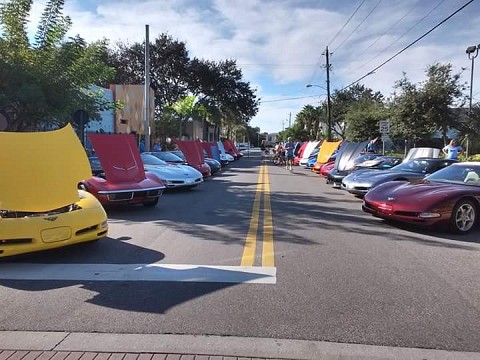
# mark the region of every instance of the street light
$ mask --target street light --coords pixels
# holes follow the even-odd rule
[[[329,89],[319,85],[311,84],[307,84],[306,86],[307,88],[314,87],[318,87],[327,91],[327,139],[329,142],[331,139],[332,126],[331,117],[331,111],[330,94]]]
[[[474,61],[475,59],[478,55],[480,49],[480,45],[479,43],[476,47],[475,45],[467,47],[466,52],[466,53],[471,61],[471,73],[470,86],[469,107],[469,116],[471,119],[472,115],[472,111],[473,85],[474,65]],[[469,152],[469,142],[468,133],[466,136],[466,155],[468,158]]]

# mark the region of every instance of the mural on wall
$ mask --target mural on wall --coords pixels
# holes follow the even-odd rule
[[[144,109],[144,85],[119,85],[111,84],[110,89],[113,93],[115,101],[122,101],[124,105],[123,109],[118,109],[115,113],[115,117],[114,124],[116,133],[130,133],[145,134]],[[154,99],[154,93],[153,89],[150,89],[150,123],[152,135],[153,135],[154,123],[154,110],[155,106]]]

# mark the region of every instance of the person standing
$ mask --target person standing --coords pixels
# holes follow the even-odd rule
[[[445,154],[447,159],[453,159],[458,160],[458,155],[463,152],[463,148],[459,145],[456,139],[452,139],[449,144],[445,146],[442,150],[444,154]]]
[[[156,142],[155,143],[153,147],[153,151],[158,152],[162,151],[162,147],[161,147],[160,143]]]
[[[285,143],[286,163],[286,169],[292,170],[293,161],[294,157],[295,144],[291,141],[291,137],[288,137],[287,142]]]

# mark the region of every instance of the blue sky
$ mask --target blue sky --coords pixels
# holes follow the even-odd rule
[[[291,0],[66,0],[65,13],[73,19],[72,35],[77,33],[89,41],[106,38],[113,43],[119,40],[131,42],[144,40],[145,24],[150,24],[150,39],[162,33],[167,33],[186,44],[190,56],[212,60],[235,59],[243,74],[262,100],[259,112],[250,125],[260,127],[262,132],[276,132],[287,126],[289,117],[293,123],[296,114],[307,104],[317,105],[325,99],[325,91],[318,87],[306,88],[307,83],[326,86],[323,52],[328,44],[331,55],[331,90],[342,88],[364,75],[433,27],[467,2],[469,0],[327,0],[321,1]],[[467,46],[480,44],[480,0],[476,0],[436,30],[361,82],[388,97],[392,95],[394,82],[401,78],[404,71],[413,82],[423,82],[425,69],[434,62],[451,63],[456,72],[462,72],[462,80],[469,83],[471,63],[465,52]],[[30,24],[35,28],[46,0],[35,0]],[[480,56],[474,78],[474,101],[480,101]],[[347,25],[340,31],[357,8],[358,10]]]

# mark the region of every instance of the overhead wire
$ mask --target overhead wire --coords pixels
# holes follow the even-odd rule
[[[401,17],[379,36],[368,46],[362,51],[358,54],[356,54],[356,58],[360,58],[364,54],[372,47],[382,38],[392,30],[397,25],[411,13],[416,8],[418,4],[416,4]]]
[[[412,46],[432,32],[451,18],[470,4],[476,0],[470,0],[462,6],[439,23],[425,33],[399,51],[366,74],[355,81],[344,87],[340,90],[343,90],[357,83],[362,80],[368,76],[373,74],[374,72],[382,67],[399,55]]]
[[[362,7],[366,0],[362,0],[361,2],[354,11],[344,24],[331,40],[327,43],[327,47],[331,45],[349,23],[361,7]],[[323,58],[323,56],[322,56],[318,58],[314,71],[310,79],[309,83],[311,83],[315,77],[320,66]]]
[[[353,73],[361,69],[376,59],[387,51],[391,48],[399,41],[422,22],[436,10],[439,6],[445,2],[445,0],[442,0],[434,6],[429,12],[420,19],[411,27],[406,31],[399,37],[389,45],[383,49],[372,58],[358,67],[358,68],[351,72],[352,73]],[[356,56],[359,57],[361,56]]]
[[[367,0],[363,0],[357,7],[353,13],[351,15],[340,29],[335,35],[327,44],[327,46],[330,46],[344,29],[349,23],[354,16],[362,6],[365,2]]]
[[[321,94],[319,95],[306,96],[298,97],[287,98],[268,100],[260,100],[260,103],[264,103],[277,102],[295,100],[309,98],[314,98],[325,95],[327,94]]]
[[[335,49],[331,52],[334,53],[351,37],[358,29],[371,15],[382,2],[384,0],[379,0],[376,4],[370,11],[366,16],[355,28]]]

